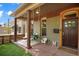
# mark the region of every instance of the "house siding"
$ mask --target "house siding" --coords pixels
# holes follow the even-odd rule
[[[53,33],[53,29],[56,28],[60,29],[59,28],[60,24],[60,17],[58,16],[50,18],[47,19],[47,37],[50,44],[52,44],[52,42],[56,42],[55,46],[56,45],[60,44],[59,43],[59,33]]]

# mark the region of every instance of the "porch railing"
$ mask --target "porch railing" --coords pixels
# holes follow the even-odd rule
[[[13,39],[14,41],[14,35],[8,34],[1,34],[0,37],[0,44],[8,43],[12,41]],[[18,40],[22,39],[24,35],[22,34],[18,34],[17,36],[17,40]]]

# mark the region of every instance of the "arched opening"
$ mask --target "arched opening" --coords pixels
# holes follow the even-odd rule
[[[79,16],[78,18],[79,13],[78,9],[79,11],[79,8],[72,8],[67,10],[66,10],[60,13],[60,18],[61,16],[60,23],[60,46],[58,47],[64,47],[71,48],[77,50],[78,48],[78,30],[79,32],[78,26],[78,22]]]

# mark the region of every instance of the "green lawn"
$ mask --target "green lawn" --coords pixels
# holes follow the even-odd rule
[[[0,45],[0,56],[31,56],[32,54],[28,52],[25,52],[25,50],[18,46],[14,44],[10,43],[6,44],[4,44]]]

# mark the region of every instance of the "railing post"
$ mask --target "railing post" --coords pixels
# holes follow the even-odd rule
[[[11,34],[9,37],[9,43],[11,43]]]
[[[4,40],[5,42],[4,37],[4,36],[2,36],[2,44],[4,44]]]

